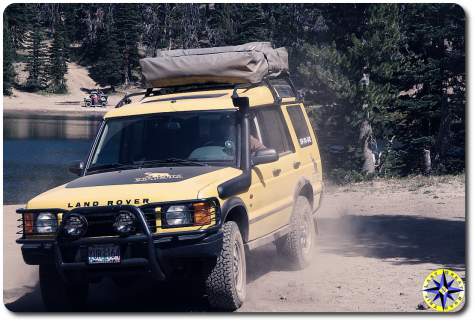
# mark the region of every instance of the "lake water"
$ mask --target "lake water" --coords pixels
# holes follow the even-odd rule
[[[3,195],[5,204],[22,204],[38,194],[56,186],[63,184],[77,177],[67,171],[68,165],[71,161],[85,159],[100,124],[101,116],[84,117],[78,116],[53,116],[21,115],[5,115],[3,121],[4,129],[3,154],[4,152],[3,179],[4,188]]]

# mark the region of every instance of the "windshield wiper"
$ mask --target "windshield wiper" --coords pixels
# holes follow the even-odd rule
[[[196,161],[184,159],[176,158],[168,158],[161,160],[151,160],[135,161],[132,163],[115,163],[99,165],[91,167],[86,171],[89,173],[113,170],[117,170],[132,169],[137,168],[148,167],[156,165],[171,164],[189,165],[202,166],[208,166],[208,164]]]
[[[165,161],[172,162],[182,164],[193,165],[204,166],[208,166],[208,164],[206,163],[193,160],[187,159],[173,158],[169,158]]]
[[[136,168],[136,165],[132,164],[112,163],[110,164],[105,164],[101,165],[93,166],[88,169],[87,170],[88,173],[93,172],[95,172],[105,170],[110,170],[129,169]]]
[[[174,158],[166,158],[168,159],[158,160],[151,160],[137,161],[133,163],[138,166],[143,167],[150,166],[158,164],[173,164],[188,165],[207,166],[208,164],[196,161],[186,159]]]

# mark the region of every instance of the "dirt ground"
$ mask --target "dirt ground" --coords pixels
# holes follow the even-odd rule
[[[319,214],[318,246],[313,263],[304,271],[292,271],[284,260],[278,257],[273,245],[266,246],[247,255],[247,299],[240,312],[412,312],[429,311],[423,304],[421,291],[423,280],[430,271],[439,268],[451,268],[465,280],[465,176],[432,178],[418,177],[411,179],[382,181],[327,188]],[[139,281],[131,288],[123,290],[107,280],[92,287],[88,311],[208,311],[205,299],[192,295],[187,285],[151,285],[145,281]],[[11,311],[42,311],[41,297],[37,283],[36,268],[23,264],[19,248],[14,242],[15,223],[14,206],[4,206],[4,302]]]
[[[87,114],[102,113],[114,107],[124,95],[124,93],[117,93],[108,97],[108,106],[105,108],[87,108],[82,106],[83,98],[88,95],[79,88],[85,88],[92,89],[99,86],[90,78],[86,68],[75,63],[68,63],[68,72],[65,76],[67,83],[68,93],[63,95],[53,95],[24,92],[13,88],[13,95],[9,97],[4,96],[3,100],[4,110],[8,112],[12,111],[31,112],[52,112],[56,111],[77,113],[78,112]],[[21,66],[17,66],[18,75],[20,83],[25,82],[27,76]]]

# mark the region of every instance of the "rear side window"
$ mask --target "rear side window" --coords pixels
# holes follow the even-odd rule
[[[308,146],[312,144],[312,140],[308,126],[303,113],[301,105],[294,105],[287,107],[288,113],[295,131],[300,147],[304,147]]]
[[[283,120],[281,112],[277,108],[273,107],[274,108],[267,108],[259,109],[258,113],[258,117],[259,125],[264,145],[268,148],[274,149],[280,154],[288,152],[293,152],[293,147],[290,138],[288,130]]]
[[[277,95],[281,98],[285,98],[294,97],[296,96],[294,92],[288,82],[282,79],[277,79],[273,80],[270,80],[270,83],[277,93]]]

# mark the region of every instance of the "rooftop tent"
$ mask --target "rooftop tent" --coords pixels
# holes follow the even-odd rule
[[[254,42],[236,46],[231,46],[193,49],[157,50],[157,57],[140,59],[140,63],[146,87],[168,87],[194,84],[215,83],[228,83],[232,84],[247,83],[258,83],[266,77],[275,77],[288,72],[288,54],[285,47],[274,49],[270,42]]]

